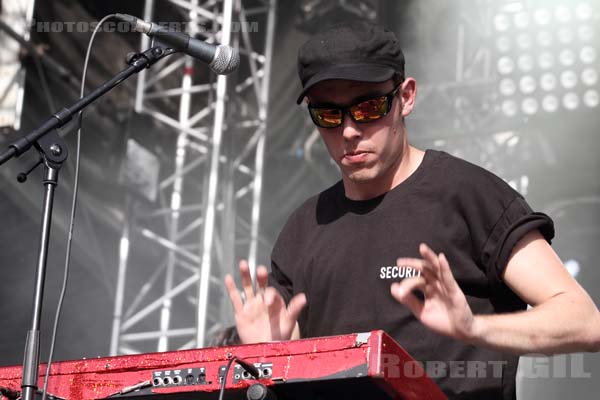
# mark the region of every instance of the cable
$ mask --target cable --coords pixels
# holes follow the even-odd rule
[[[147,380],[131,386],[129,386],[124,388],[110,395],[103,398],[103,399],[107,399],[112,398],[118,396],[120,396],[136,391],[150,387],[152,387],[152,382],[148,380]]]
[[[75,163],[74,185],[69,228],[66,253],[65,258],[63,283],[55,316],[50,349],[42,393],[42,400],[46,400],[49,374],[55,346],[56,338],[62,305],[66,292],[69,270],[71,247],[73,235],[74,220],[77,200],[79,175],[80,153],[81,131],[83,110],[78,113],[77,118],[76,158]],[[96,26],[89,41],[85,59],[82,77],[81,81],[80,98],[84,97],[85,82],[91,49],[96,35],[99,29],[107,19],[115,18],[115,14],[109,14],[100,20]]]
[[[224,371],[223,380],[222,378],[219,399],[220,400],[224,399],[223,398],[225,388],[227,376],[232,363],[236,362],[256,379],[260,379],[260,373],[256,367],[242,359],[235,356],[232,356],[227,365]]]
[[[218,400],[223,400],[224,392],[226,384],[227,376],[230,368],[233,362],[236,361],[236,357],[234,355],[228,362],[228,363],[224,371],[223,380],[222,378],[221,385]]]

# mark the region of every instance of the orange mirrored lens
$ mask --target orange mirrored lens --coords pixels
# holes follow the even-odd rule
[[[362,102],[351,107],[350,110],[354,120],[358,122],[366,122],[375,120],[380,118],[386,114],[387,103],[386,96],[381,96],[381,97]]]
[[[317,108],[311,110],[314,116],[318,122],[318,125],[324,127],[331,127],[340,125],[342,122],[342,114],[341,110],[337,109],[329,109]]]

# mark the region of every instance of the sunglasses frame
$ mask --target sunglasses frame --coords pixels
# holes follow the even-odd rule
[[[379,120],[387,115],[392,108],[393,100],[402,85],[401,81],[393,90],[385,94],[370,96],[367,98],[359,99],[355,103],[345,106],[340,106],[336,104],[328,104],[324,103],[320,104],[308,104],[308,108],[309,114],[314,124],[318,127],[326,129],[330,129],[337,128],[344,124],[344,115],[348,115],[355,123],[362,124],[373,122]],[[361,121],[356,120],[350,111],[350,109],[362,103],[377,99],[385,96],[386,100],[386,111],[378,118],[369,120]],[[317,121],[317,116],[313,114],[313,109],[324,109],[322,108],[340,110],[342,116],[341,121],[338,125],[332,126],[322,126]]]

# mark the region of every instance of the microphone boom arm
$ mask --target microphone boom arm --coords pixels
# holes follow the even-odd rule
[[[34,143],[49,132],[63,126],[71,120],[73,116],[103,95],[124,81],[132,75],[150,67],[161,59],[179,51],[176,49],[157,46],[128,58],[128,67],[69,107],[56,112],[37,128],[10,144],[7,149],[0,154],[0,166],[10,159],[19,156],[31,148]]]

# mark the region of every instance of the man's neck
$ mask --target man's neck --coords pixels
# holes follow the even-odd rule
[[[377,197],[388,192],[403,182],[414,173],[421,163],[425,153],[421,150],[415,148],[409,145],[407,145],[398,163],[389,168],[394,170],[376,180],[365,181],[363,182],[350,181],[347,177],[343,177],[345,192],[346,197],[352,200],[366,200]]]

